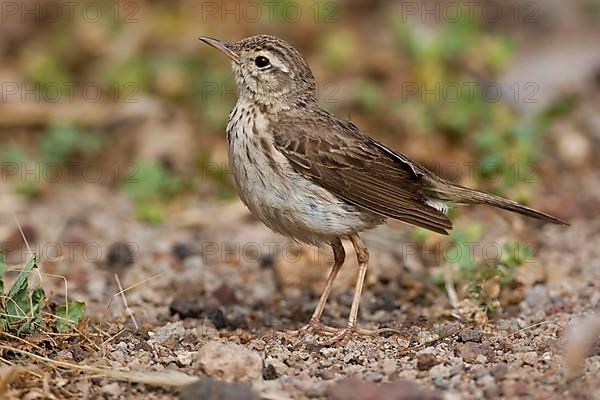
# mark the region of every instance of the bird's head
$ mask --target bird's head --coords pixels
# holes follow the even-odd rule
[[[282,39],[267,35],[260,35],[243,39],[235,43],[228,43],[212,38],[204,36],[199,37],[200,40],[219,50],[231,59],[236,85],[240,97],[267,107],[271,106],[278,109],[310,102],[316,101],[316,87],[313,75],[304,57],[294,48]]]

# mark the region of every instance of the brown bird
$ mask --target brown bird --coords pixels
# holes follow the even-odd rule
[[[247,38],[231,44],[205,36],[198,38],[231,58],[239,100],[230,115],[227,130],[229,160],[237,192],[250,211],[272,230],[301,242],[316,245],[330,244],[335,260],[323,293],[309,323],[299,331],[311,330],[334,336],[334,341],[353,333],[372,334],[376,332],[357,328],[356,324],[360,300],[369,257],[368,251],[358,233],[384,223],[388,217],[446,235],[453,225],[446,215],[448,205],[487,204],[553,223],[566,224],[557,218],[498,196],[456,185],[437,176],[416,162],[370,137],[351,122],[336,117],[318,106],[315,79],[306,61],[298,51],[281,39],[266,34]],[[320,320],[334,281],[344,261],[345,254],[341,239],[349,239],[355,248],[359,264],[359,271],[349,318],[345,328],[339,329],[323,325]]]

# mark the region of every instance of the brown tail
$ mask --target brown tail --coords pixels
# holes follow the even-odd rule
[[[435,196],[442,200],[460,204],[485,204],[500,208],[545,221],[556,224],[565,225],[569,225],[568,223],[550,215],[522,205],[514,201],[510,200],[491,194],[444,182],[444,187],[435,190]]]

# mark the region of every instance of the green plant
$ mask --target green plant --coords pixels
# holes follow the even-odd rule
[[[467,275],[476,267],[476,263],[471,245],[482,236],[482,226],[479,224],[474,222],[463,228],[456,228],[450,232],[449,239],[450,244],[446,249],[443,254],[444,259],[448,262],[455,264],[459,266],[461,275]]]
[[[44,289],[38,286],[32,289],[29,288],[29,278],[33,270],[37,268],[36,256],[31,257],[9,290],[8,294],[4,295],[4,282],[6,267],[4,256],[0,252],[0,293],[1,297],[0,306],[0,330],[23,334],[32,333],[38,331],[40,327],[48,326],[47,321],[58,331],[64,331],[81,319],[85,312],[85,304],[80,302],[72,302],[58,307],[53,317],[46,321],[44,319],[46,300]]]
[[[67,123],[52,125],[43,135],[39,144],[39,151],[41,160],[45,163],[63,163],[69,160],[78,154],[87,155],[91,155],[96,154],[103,149],[103,141],[101,136],[91,132],[83,132],[75,126]]]
[[[58,306],[55,310],[56,321],[55,322],[56,329],[60,332],[66,331],[72,325],[80,320],[85,314],[85,302],[74,301],[69,303],[68,306],[64,305]]]
[[[501,247],[501,251],[498,257],[494,260],[489,260],[485,263],[479,263],[476,268],[466,272],[462,277],[464,281],[468,282],[466,290],[470,298],[476,301],[490,311],[494,311],[498,304],[498,299],[503,289],[511,285],[517,269],[530,259],[534,254],[534,250],[532,246],[520,241],[513,242],[515,243],[504,242]]]
[[[494,75],[506,68],[516,49],[510,37],[501,32],[488,32],[479,21],[466,18],[467,10],[463,8],[460,19],[442,25],[424,39],[415,33],[417,28],[410,23],[401,23],[392,17],[390,21],[396,35],[400,51],[411,67],[412,75],[406,80],[411,86],[410,94],[403,93],[404,107],[420,111],[416,118],[403,118],[411,124],[409,131],[423,131],[446,135],[451,142],[466,144],[475,143],[473,157],[478,163],[476,169],[478,178],[488,182],[486,189],[502,194],[513,189],[523,192],[522,185],[535,179],[535,172],[527,168],[536,160],[535,156],[544,127],[540,122],[569,108],[568,100],[554,106],[552,110],[532,119],[524,119],[507,100],[521,101],[532,96],[534,87],[501,87],[492,80]]]
[[[321,45],[325,63],[334,71],[341,71],[346,67],[356,55],[355,43],[355,39],[352,33],[346,30],[340,29],[332,32],[325,37]]]
[[[185,186],[185,182],[174,175],[159,163],[151,161],[141,161],[136,164],[137,168],[133,176],[122,183],[122,188],[126,192],[133,198],[135,205],[138,217],[150,223],[158,223],[162,221],[165,215],[164,202],[171,197]]]
[[[455,228],[450,234],[448,243],[445,247],[443,254],[446,264],[445,271],[432,276],[432,283],[441,288],[450,280],[464,288],[464,294],[483,308],[486,312],[495,310],[499,304],[498,300],[503,290],[513,284],[516,270],[534,256],[534,250],[532,246],[520,241],[504,242],[499,246],[493,246],[499,249],[494,258],[483,258],[475,257],[474,249],[482,235],[482,226],[474,222],[465,228]]]
[[[367,80],[358,81],[358,82],[355,88],[355,97],[360,105],[362,107],[366,110],[370,111],[374,111],[384,102],[383,97],[377,85],[371,81]]]
[[[7,172],[10,166],[15,168],[15,174],[13,175],[7,173],[5,177],[10,178],[14,184],[15,192],[25,197],[32,198],[37,197],[41,192],[41,181],[37,176],[33,176],[28,172],[36,170],[35,163],[29,159],[25,151],[19,146],[15,144],[9,144],[0,151],[0,159],[6,166]]]

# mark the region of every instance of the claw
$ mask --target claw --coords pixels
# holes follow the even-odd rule
[[[347,342],[353,335],[372,336],[373,337],[378,336],[384,333],[391,333],[400,334],[400,331],[395,329],[389,328],[384,328],[376,329],[372,330],[359,328],[355,326],[349,326],[343,329],[339,330],[338,329],[338,333],[332,336],[328,343],[331,345],[338,344],[343,344]]]
[[[326,335],[330,336],[334,335],[341,330],[338,328],[332,327],[322,324],[319,320],[311,319],[308,324],[297,330],[293,330],[286,332],[292,336],[300,336],[310,332],[310,333],[314,333]]]

